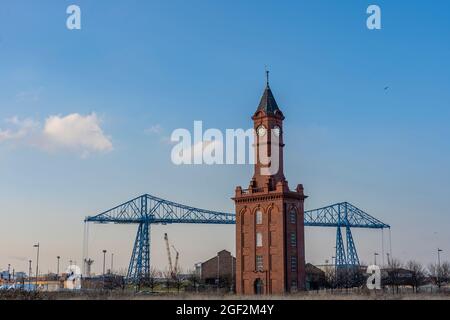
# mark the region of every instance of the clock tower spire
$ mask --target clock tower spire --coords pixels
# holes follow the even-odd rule
[[[249,187],[256,188],[268,188],[268,190],[274,190],[279,182],[287,187],[287,183],[284,175],[283,156],[284,143],[283,142],[283,124],[284,116],[275,99],[269,84],[269,71],[266,70],[267,84],[257,109],[252,118],[256,134],[255,141],[256,145],[255,152],[255,160],[254,175]]]
[[[238,294],[252,295],[257,294],[281,294],[303,290],[305,286],[304,210],[304,203],[305,197],[302,185],[298,185],[295,190],[290,190],[284,175],[283,161],[284,137],[283,122],[285,118],[274,97],[269,84],[269,73],[266,72],[266,87],[257,109],[252,118],[256,134],[255,141],[255,160],[254,173],[248,189],[237,187],[235,191],[236,221],[236,290]]]

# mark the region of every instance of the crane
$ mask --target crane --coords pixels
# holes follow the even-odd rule
[[[172,245],[172,247],[176,253],[175,265],[174,268],[173,273],[175,277],[177,275],[179,270],[178,269],[179,257],[179,253],[176,248]]]
[[[171,259],[170,247],[168,238],[168,234],[166,232],[164,235],[164,239],[166,244],[166,248],[168,257],[169,267],[169,274],[172,275],[173,275],[172,258]]]
[[[169,242],[168,235],[166,232],[164,235],[164,239],[166,244],[166,248],[168,257],[169,267],[169,273],[171,277],[175,279],[178,273],[179,253],[175,247],[175,246],[172,245],[172,247],[176,254],[175,263],[174,267],[172,263],[172,258],[170,250],[170,246]]]

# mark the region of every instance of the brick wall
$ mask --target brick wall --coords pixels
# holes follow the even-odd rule
[[[219,275],[220,279],[230,281],[235,279],[236,267],[236,258],[232,257],[231,253],[225,250],[219,252],[217,256],[208,260],[201,264],[201,279],[206,282],[214,284]]]

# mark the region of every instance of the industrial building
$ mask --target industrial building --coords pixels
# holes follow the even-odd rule
[[[232,256],[230,252],[226,250],[222,250],[214,257],[200,264],[200,277],[202,281],[207,284],[212,284],[216,285],[229,286],[233,284],[235,279],[236,262],[236,258]]]
[[[315,266],[308,262],[305,266],[306,278],[306,290],[317,290],[325,288],[327,286],[327,282],[325,272],[319,268]]]

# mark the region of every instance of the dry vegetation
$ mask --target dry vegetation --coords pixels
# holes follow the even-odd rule
[[[277,296],[251,296],[221,295],[183,293],[179,294],[166,294],[162,293],[148,294],[118,291],[88,292],[35,292],[13,291],[0,291],[0,300],[450,300],[450,293],[437,293],[433,294],[427,293],[414,293],[396,294],[377,292],[369,292],[369,291],[357,293],[335,292],[324,291],[316,292],[300,293],[295,295]]]

